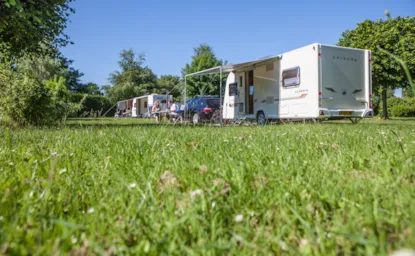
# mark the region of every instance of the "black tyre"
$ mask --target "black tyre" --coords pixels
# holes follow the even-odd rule
[[[257,117],[257,124],[260,126],[264,126],[266,123],[266,118],[264,113],[262,112],[258,112]]]

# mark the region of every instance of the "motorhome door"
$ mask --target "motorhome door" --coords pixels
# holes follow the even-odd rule
[[[253,104],[254,102],[254,71],[252,70],[245,73],[245,98],[245,110],[247,114],[253,114],[254,112]]]

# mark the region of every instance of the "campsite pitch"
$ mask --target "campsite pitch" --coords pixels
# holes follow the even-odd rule
[[[86,121],[72,120],[65,127],[15,130],[0,130],[0,254],[12,255],[91,254],[167,254],[248,255],[263,254],[384,255],[401,248],[415,248],[415,120],[379,121],[373,120],[354,125],[344,122],[337,123],[272,125],[263,127],[226,127],[158,125],[145,121],[129,119],[122,120],[99,119]]]

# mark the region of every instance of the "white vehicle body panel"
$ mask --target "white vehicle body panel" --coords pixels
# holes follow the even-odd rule
[[[143,117],[147,115],[151,114],[152,107],[155,101],[159,100],[161,103],[160,105],[161,109],[167,109],[167,102],[172,99],[172,95],[170,95],[149,94],[151,95],[146,95],[139,97],[133,98],[132,111],[132,117]]]
[[[249,70],[236,70],[229,73],[226,84],[223,108],[223,119],[255,119],[258,113],[263,112],[267,119],[299,119],[327,117],[332,118],[363,117],[373,117],[370,101],[371,93],[371,80],[370,51],[317,44],[312,44],[280,55],[280,59],[256,65]],[[248,96],[252,93],[252,89],[248,84],[252,79],[252,73],[248,72],[253,70],[253,93],[250,101]],[[250,102],[253,106],[249,108]]]

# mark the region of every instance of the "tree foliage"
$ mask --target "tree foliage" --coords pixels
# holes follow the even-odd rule
[[[224,64],[224,61],[217,58],[211,46],[205,44],[201,44],[200,46],[194,49],[194,54],[191,63],[186,65],[182,71],[183,75],[194,73],[203,70],[222,65]],[[187,80],[186,95],[191,97],[197,95],[220,95],[219,87],[220,79],[219,73],[214,75],[199,76],[193,77],[188,77]]]
[[[0,52],[3,54],[10,53],[10,56],[15,57],[21,56],[24,53],[46,54],[57,53],[56,49],[64,46],[69,43],[69,37],[63,33],[70,15],[74,10],[68,5],[74,0],[0,0]]]
[[[391,56],[395,56],[405,63],[410,75],[413,77],[415,73],[415,17],[398,17],[384,20],[373,21],[369,20],[359,23],[356,29],[345,31],[339,41],[338,45],[353,48],[367,49],[372,51],[373,85],[373,89],[375,93],[382,93],[383,108],[383,116],[388,119],[387,103],[386,101],[388,88],[407,88],[409,85],[409,80],[404,68],[399,61]]]
[[[108,97],[100,95],[95,95],[79,93],[69,93],[69,101],[74,104],[78,104],[80,106],[77,110],[70,113],[70,117],[99,117],[103,115],[106,111],[111,110],[106,116],[113,116],[115,112],[115,108],[110,109],[114,104],[109,101]]]
[[[148,93],[152,93],[157,91],[156,81],[157,83],[157,76],[153,73],[151,69],[144,65],[145,63],[145,55],[136,53],[132,49],[128,50],[123,50],[120,54],[120,59],[118,63],[121,70],[120,71],[116,71],[110,75],[109,80],[113,86],[110,88],[105,87],[111,100],[114,101],[136,97]]]
[[[40,125],[51,124],[65,119],[67,115],[71,112],[74,106],[67,102],[67,90],[65,84],[65,78],[54,75],[54,77],[43,80],[38,79],[37,75],[17,66],[14,67],[10,64],[0,63],[0,104],[1,116],[7,118],[20,125]]]
[[[179,76],[169,75],[162,75],[157,81],[157,89],[158,93],[163,94],[165,94],[167,90],[169,94],[173,96],[173,98],[177,100],[179,97],[180,99],[183,89],[183,84],[181,81]]]
[[[90,82],[89,83],[83,84],[82,83],[74,90],[71,91],[75,92],[92,95],[103,95],[100,88],[96,83]]]

